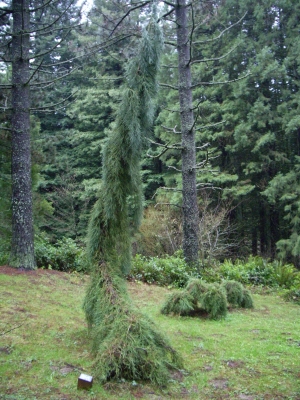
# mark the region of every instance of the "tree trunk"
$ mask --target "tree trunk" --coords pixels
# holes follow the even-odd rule
[[[32,203],[31,166],[30,135],[30,97],[29,78],[30,74],[29,63],[29,0],[13,0],[12,4],[13,12],[12,62],[12,170],[12,243],[10,265],[20,268],[35,269]]]
[[[190,41],[187,20],[187,9],[186,0],[178,0],[176,10],[177,34],[178,68],[178,79],[181,123],[182,143],[182,173],[183,207],[183,250],[185,259],[190,264],[198,263],[199,243],[198,237],[199,235],[199,214],[197,202],[196,175],[196,158],[194,128],[194,119],[192,101],[191,74],[190,62]]]

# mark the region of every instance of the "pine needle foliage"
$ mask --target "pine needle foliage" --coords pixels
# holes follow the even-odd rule
[[[170,295],[166,300],[161,309],[161,313],[165,315],[174,314],[183,316],[186,315],[190,314],[195,308],[195,300],[193,296],[185,290],[183,291],[177,292]]]
[[[154,10],[153,17],[144,32],[136,55],[128,65],[125,82],[122,92],[122,97],[113,130],[107,140],[103,155],[103,180],[98,199],[92,212],[88,228],[87,247],[89,258],[93,266],[91,273],[91,281],[86,293],[83,307],[85,312],[92,340],[92,348],[95,356],[94,376],[103,382],[113,378],[117,379],[124,378],[130,380],[149,380],[159,385],[165,385],[168,381],[170,368],[182,367],[182,360],[164,336],[160,334],[153,323],[135,309],[127,293],[124,277],[130,271],[131,257],[131,235],[139,225],[142,213],[142,188],[140,174],[140,158],[146,139],[150,135],[154,114],[153,100],[157,90],[157,76],[160,54],[162,50],[162,37]]]
[[[208,287],[207,283],[206,283],[202,280],[193,278],[189,280],[186,287],[186,291],[192,296],[195,302],[197,302],[201,303],[201,300],[206,291],[207,291]]]
[[[225,282],[221,285],[217,284],[208,284],[200,279],[191,278],[188,282],[186,288],[182,291],[171,294],[166,300],[161,310],[161,313],[167,315],[171,314],[184,315],[192,315],[201,309],[206,311],[210,319],[220,319],[226,317],[228,309],[228,305],[246,308],[253,308],[254,306],[252,297],[250,291],[242,286],[239,282],[233,281],[229,281]]]
[[[225,289],[228,302],[231,306],[241,307],[243,299],[243,289],[244,291],[243,285],[239,282],[231,280],[227,281],[225,281],[222,285]]]
[[[164,385],[168,381],[170,368],[182,367],[182,360],[167,340],[157,330],[154,324],[146,317],[133,307],[127,292],[125,282],[109,264],[102,264],[99,268],[96,279],[92,279],[89,289],[89,294],[92,298],[92,307],[86,309],[87,317],[93,341],[92,350],[95,356],[94,373],[100,381],[104,382],[110,379],[149,380],[159,385]]]
[[[254,304],[252,296],[249,290],[245,288],[243,288],[243,298],[241,303],[241,307],[243,308],[250,309],[254,308]]]
[[[120,267],[123,273],[127,274],[130,269],[130,240],[132,231],[136,230],[140,223],[142,214],[142,189],[140,173],[140,162],[142,151],[145,146],[147,139],[151,134],[155,109],[153,100],[157,92],[157,74],[159,66],[159,60],[163,43],[161,31],[155,20],[155,11],[154,16],[143,32],[142,38],[136,55],[128,64],[125,82],[122,91],[122,95],[114,126],[108,138],[103,153],[103,182],[99,197],[96,203],[89,223],[87,240],[89,256],[97,262],[104,259],[109,262],[112,258],[120,263]]]
[[[226,317],[227,313],[227,303],[226,294],[223,288],[219,285],[215,285],[211,284],[208,287],[206,292],[202,298],[202,307],[208,312],[210,319],[220,319]]]

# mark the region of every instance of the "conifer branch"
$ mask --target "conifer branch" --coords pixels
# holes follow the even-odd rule
[[[26,85],[28,85],[33,78],[34,78],[35,74],[39,71],[41,66],[42,66],[44,59],[43,57],[39,65],[35,68],[33,72],[25,84]]]
[[[52,4],[54,3],[58,3],[58,1],[49,0],[45,3],[44,3],[39,7],[33,8],[28,10],[31,12],[35,12],[38,11],[42,9],[42,10],[47,6],[52,3]],[[75,2],[75,0],[71,3],[72,6]]]
[[[160,203],[156,203],[154,207],[154,208],[158,208],[156,207],[164,205],[170,206],[174,206],[182,209],[182,206],[175,203],[164,203],[158,202]]]
[[[195,129],[195,131],[199,131],[205,129],[206,129],[217,126],[226,122],[226,120],[222,121],[216,123],[205,125],[202,126]]]
[[[191,63],[192,59],[192,40],[195,27],[194,12],[193,4],[191,2],[190,6],[191,6],[192,13],[191,11],[192,23],[192,27],[191,32],[189,36],[189,60],[187,64],[188,67]]]
[[[181,134],[181,131],[176,131],[177,126],[176,124],[174,128],[170,128],[163,125],[160,125],[166,130],[172,132],[176,134]],[[174,111],[170,110],[168,111],[175,112],[180,112],[178,111]]]
[[[160,190],[163,189],[161,190],[171,191],[178,192],[182,192],[182,189],[174,188],[166,187],[160,186],[162,187],[159,187],[153,195],[151,199],[153,200],[158,194],[159,190]]]
[[[165,18],[172,14],[175,10],[175,4],[172,9],[161,16],[158,20],[159,23],[162,19],[167,19]],[[176,22],[174,21],[170,20],[173,22]]]
[[[63,43],[71,31],[73,29],[69,28],[67,32],[61,39],[61,40],[56,43],[52,48],[42,53],[40,53],[28,58],[28,60],[36,59],[44,56],[49,54]],[[69,60],[65,61],[68,62],[68,61]]]
[[[57,31],[70,30],[70,28],[61,27],[52,29],[54,28],[52,27],[59,22],[62,18],[72,6],[72,2],[62,13],[58,15],[58,17],[46,26],[42,28],[38,29],[36,28],[33,30],[28,30],[20,32],[20,34],[14,34],[15,37],[21,37],[25,34],[36,34],[43,33],[44,35]],[[76,24],[78,25],[73,25],[71,29],[85,25],[83,24]],[[42,9],[46,6],[44,5],[36,9],[36,12],[38,9]],[[13,33],[11,32],[7,32],[7,35],[13,35]],[[35,12],[35,10],[31,9],[30,8],[29,12]],[[49,3],[53,2],[50,0]]]
[[[11,131],[13,130],[11,128],[7,128],[2,126],[0,126],[0,130]]]
[[[174,166],[168,166],[168,169],[173,169],[179,172],[182,172],[182,169],[179,169]]]
[[[209,160],[208,157],[208,152],[207,155],[205,159],[204,161],[203,159],[203,161],[196,164],[194,168],[195,169],[202,169],[206,166],[204,165],[207,165]]]
[[[201,63],[205,63],[210,62],[217,61],[221,60],[225,58],[233,52],[238,46],[238,45],[231,49],[225,54],[219,57],[205,59],[199,60],[195,60],[191,61],[191,65]]]
[[[0,15],[0,18],[8,14],[10,14],[14,11],[12,9],[4,8],[0,7],[0,11],[3,11],[3,14]]]
[[[130,9],[124,14],[120,20],[114,27],[112,31],[109,36],[110,37],[112,36],[117,29],[127,17],[131,12],[139,8],[141,8],[150,3],[152,2],[150,1],[145,1],[140,4],[135,6]]]
[[[72,6],[75,2],[75,1],[71,2],[70,2],[69,6],[66,7],[62,13],[58,15],[58,17],[54,20],[53,20],[51,24],[49,24],[44,28],[40,30],[37,30],[37,33],[38,32],[43,31],[43,32],[47,29],[51,28],[53,26],[62,19],[62,18]],[[33,12],[35,10],[30,10],[30,12]],[[44,5],[40,8],[44,8],[45,7]],[[35,33],[36,31],[34,31],[30,33]],[[50,0],[50,4],[51,2],[51,0]]]
[[[174,8],[176,7],[176,4],[170,2],[166,0],[163,0],[163,1],[165,4],[170,6]]]
[[[71,94],[67,97],[65,98],[61,101],[57,103],[50,104],[43,107],[33,108],[31,108],[31,111],[41,111],[48,112],[52,112],[54,111],[49,109],[51,108],[55,108],[57,111],[57,108],[56,108],[58,105],[63,104],[69,99],[76,94],[79,90],[79,88],[77,91]],[[59,109],[66,107],[64,106],[60,108]]]
[[[204,145],[196,147],[195,148],[199,150],[202,150],[210,146],[210,143],[208,142],[204,144]]]
[[[181,145],[181,143],[176,143],[171,145],[167,144],[159,143],[153,141],[149,139],[147,140],[151,141],[149,142],[157,146],[165,148],[160,153],[154,156],[148,153],[147,151],[147,156],[151,158],[159,158],[169,150],[183,150],[183,148]],[[174,130],[176,128],[175,126]]]
[[[210,39],[208,39],[204,41],[197,41],[193,43],[194,45],[201,44],[206,44],[212,42],[221,38],[227,31],[231,29],[235,26],[236,26],[244,19],[248,12],[246,11],[244,15],[235,23],[226,28],[222,31],[220,33],[217,37]]]
[[[224,190],[220,187],[217,187],[215,186],[211,183],[199,183],[196,185],[197,191],[209,189],[214,190]]]
[[[174,65],[161,65],[162,68],[169,68],[167,69],[171,68],[174,69],[178,69],[178,66]],[[165,41],[164,43],[166,43]]]
[[[170,46],[176,47],[177,45],[175,42],[167,41],[165,39],[164,44],[172,45]],[[177,66],[176,68],[178,68]]]
[[[31,83],[31,87],[35,86],[46,85],[43,87],[46,87],[70,75],[80,69],[79,68],[78,66],[67,73],[49,81],[35,82]]]
[[[162,107],[162,109],[168,111],[172,113],[180,113],[180,110],[173,110],[166,107]],[[167,129],[171,129],[173,128],[168,128],[162,125],[163,128],[169,130]],[[176,133],[180,133],[182,132],[178,132]]]
[[[169,88],[177,91],[179,89],[178,86],[168,85],[170,84],[159,83],[160,86],[163,87]]]
[[[203,85],[208,86],[224,84],[233,83],[244,79],[251,75],[251,74],[249,71],[247,74],[243,76],[232,80],[224,81],[219,81],[203,82],[199,82],[195,84],[194,84],[190,87],[193,89],[195,88]]]
[[[12,40],[11,38],[10,40],[9,40],[5,43],[1,45],[0,44],[0,48],[5,48],[9,45],[11,44]],[[3,59],[5,62],[4,58]]]
[[[101,50],[105,50],[110,47],[124,40],[133,36],[138,36],[135,34],[129,34],[125,35],[120,35],[120,37],[114,38],[114,40],[107,42],[98,44],[90,47],[87,52],[82,52],[84,53],[80,55],[69,59],[64,61],[58,62],[51,64],[45,64],[42,66],[47,67],[54,67],[59,65],[63,65],[67,63],[71,63],[76,60],[78,60],[84,57],[85,58],[89,57],[89,56],[93,55]]]

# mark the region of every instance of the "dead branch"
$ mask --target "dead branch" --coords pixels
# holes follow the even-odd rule
[[[233,52],[238,46],[236,46],[231,49],[225,54],[219,57],[210,58],[199,60],[195,60],[191,61],[191,65],[201,63],[205,63],[210,62],[217,61],[221,60],[225,58]]]
[[[191,86],[192,90],[193,89],[197,87],[205,85],[206,86],[216,85],[232,83],[239,81],[246,78],[252,74],[249,71],[247,74],[243,76],[232,80],[224,81],[219,81],[203,82],[199,82]]]
[[[200,44],[204,44],[212,42],[221,38],[227,31],[231,29],[235,26],[239,24],[245,17],[247,13],[247,10],[244,15],[235,23],[226,28],[222,31],[220,33],[217,37],[210,39],[208,39],[204,41],[197,41],[193,43],[195,45]]]
[[[204,125],[195,129],[195,131],[199,131],[200,130],[206,129],[217,126],[218,125],[222,124],[226,122],[226,120],[223,121],[222,121],[212,124]]]

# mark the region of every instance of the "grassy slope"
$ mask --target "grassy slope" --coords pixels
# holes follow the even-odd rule
[[[81,307],[87,278],[72,274],[56,273],[49,271],[11,276],[2,273],[0,268],[0,399],[10,400],[41,399],[52,400],[73,399],[182,399],[242,399],[246,400],[263,399],[300,399],[300,306],[283,302],[279,297],[255,295],[255,310],[233,310],[223,322],[187,317],[167,317],[159,314],[159,309],[169,290],[142,284],[130,284],[133,301],[154,319],[163,331],[168,333],[173,344],[184,357],[186,371],[175,372],[169,387],[161,391],[149,385],[131,382],[109,383],[103,387],[95,383],[91,392],[77,391],[77,379],[80,372],[91,373],[92,365],[85,323]]]

